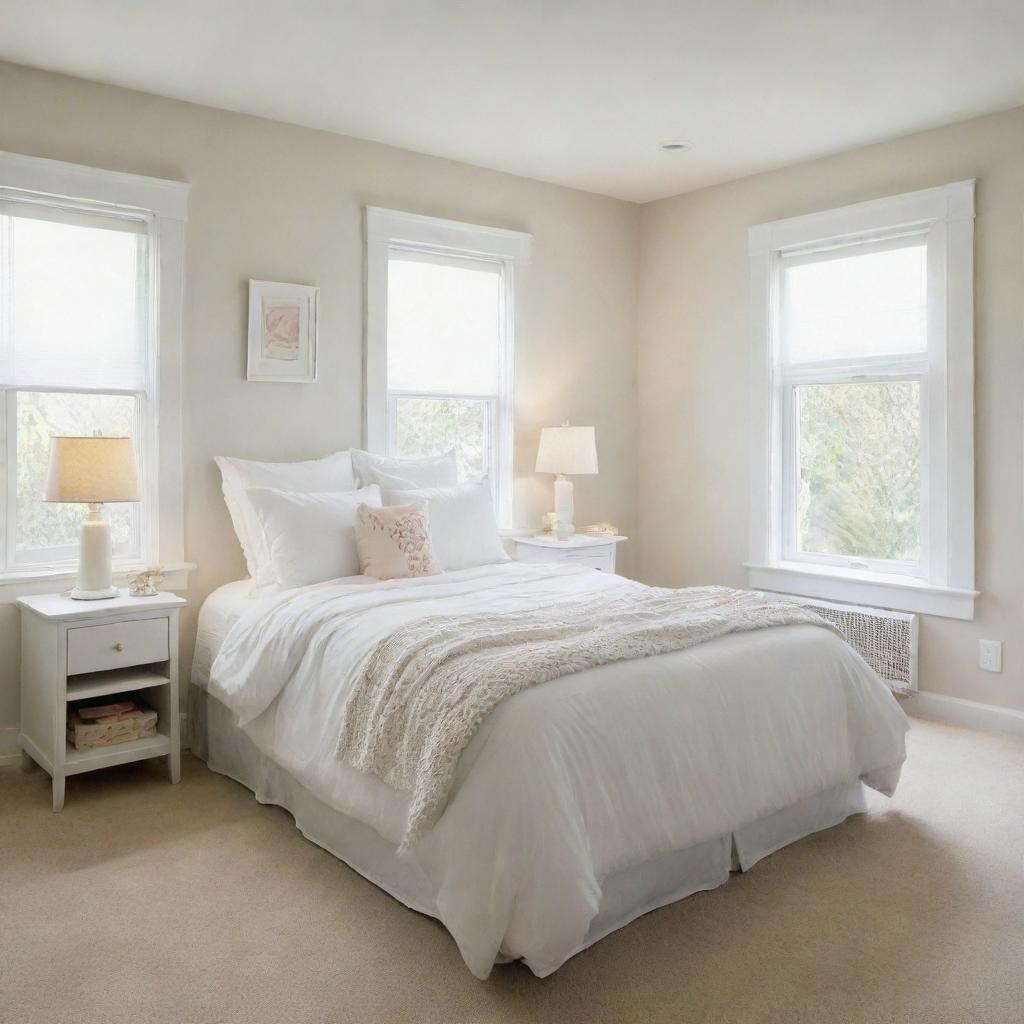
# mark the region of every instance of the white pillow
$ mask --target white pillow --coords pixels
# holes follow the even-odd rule
[[[323,492],[354,491],[357,486],[350,453],[344,450],[316,460],[286,463],[261,462],[218,456],[214,458],[222,474],[223,493],[236,534],[246,559],[250,576],[258,583],[265,574],[269,557],[262,529],[246,493],[251,488],[263,487],[293,492]]]
[[[366,575],[384,580],[435,575],[441,571],[433,551],[427,506],[421,502],[412,505],[375,508],[363,503],[358,506],[358,518],[355,534],[361,568]]]
[[[383,487],[414,489],[424,487],[445,487],[455,485],[458,481],[458,467],[454,450],[443,455],[419,458],[391,457],[353,449],[351,453],[354,470],[361,486],[376,483]]]
[[[443,571],[449,571],[510,561],[499,538],[489,483],[485,480],[448,487],[438,487],[409,490],[387,490],[384,495],[387,505],[426,502],[428,507],[431,539],[435,555]]]
[[[267,578],[262,582],[284,588],[298,587],[361,573],[354,528],[358,520],[357,508],[362,504],[379,508],[381,503],[380,489],[374,484],[356,492],[289,492],[267,488],[250,488],[247,495],[262,528],[269,555]]]

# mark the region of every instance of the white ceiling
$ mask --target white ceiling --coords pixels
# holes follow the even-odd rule
[[[630,200],[647,201],[778,166],[1024,103],[1024,1],[1016,0],[345,0],[0,0],[0,58],[163,95],[351,135]],[[675,155],[659,150],[661,142],[683,140],[693,148]]]

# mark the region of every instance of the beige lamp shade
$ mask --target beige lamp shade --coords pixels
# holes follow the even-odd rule
[[[126,502],[140,500],[138,474],[133,442],[130,437],[85,437],[55,436],[51,438],[50,456],[45,494],[45,501],[85,503]]]
[[[536,472],[571,475],[594,474],[598,472],[595,432],[594,426],[564,426],[542,428],[539,448],[536,463]]]

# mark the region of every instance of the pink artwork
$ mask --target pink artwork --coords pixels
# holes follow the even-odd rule
[[[297,304],[284,305],[263,299],[263,357],[276,360],[293,361],[299,359],[300,309]]]
[[[247,352],[247,379],[251,381],[271,381],[291,383],[314,383],[317,375],[318,287],[252,279],[249,283],[249,306]]]

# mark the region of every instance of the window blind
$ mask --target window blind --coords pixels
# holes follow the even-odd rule
[[[72,206],[66,208],[45,200],[34,202],[0,196],[0,389],[138,392],[146,390],[149,305],[148,268],[148,226],[145,219],[112,215]]]
[[[925,353],[927,346],[926,326],[927,248],[923,236],[916,236],[864,244],[849,245],[823,252],[782,257],[780,261],[782,297],[781,312],[781,356],[789,363]]]
[[[502,271],[499,262],[394,250],[389,253],[388,274],[387,336],[388,387],[392,390],[454,395],[492,395],[498,391],[502,337]]]

